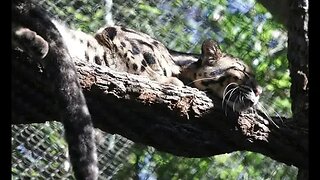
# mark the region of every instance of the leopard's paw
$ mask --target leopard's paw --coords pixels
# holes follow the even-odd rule
[[[14,39],[15,37],[15,44],[16,42],[18,46],[28,53],[33,57],[43,59],[47,54],[49,50],[49,45],[47,41],[45,40],[35,32],[27,28],[24,28],[22,27],[15,30]]]

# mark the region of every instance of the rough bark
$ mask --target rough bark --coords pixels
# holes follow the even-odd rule
[[[308,84],[309,76],[309,49],[308,26],[308,16],[309,0],[294,0],[290,5],[289,19],[288,28],[288,57],[290,72],[290,76],[292,80],[291,91],[292,108],[294,123],[295,123],[302,128],[308,129],[309,121],[309,102],[308,98],[309,90],[309,82]],[[300,167],[298,175],[298,179],[308,179],[309,177],[308,168]],[[308,148],[309,141],[307,139],[306,144]]]
[[[175,155],[190,157],[204,157],[241,150],[247,150],[261,153],[281,162],[303,168],[308,168],[308,132],[292,124],[290,120],[285,120],[284,124],[279,124],[280,128],[276,128],[261,116],[253,114],[239,115],[229,110],[225,111],[221,109],[221,100],[214,97],[209,97],[204,93],[196,89],[188,87],[179,88],[172,85],[161,85],[146,78],[113,71],[109,69],[82,62],[76,61],[80,79],[96,127],[106,132],[120,134],[136,142],[152,146],[159,150],[171,153]],[[13,123],[27,123],[59,120],[56,116],[56,107],[53,94],[48,87],[50,83],[36,65],[27,60],[25,55],[21,52],[13,50],[12,82],[12,111]]]
[[[303,127],[308,127],[309,121],[308,111],[309,109],[308,100],[309,86],[308,82],[309,76],[309,50],[308,27],[308,0],[296,0],[291,6],[290,16],[289,21],[290,21],[290,25],[288,29],[288,57],[290,72],[290,76],[292,80],[291,93],[293,118]]]

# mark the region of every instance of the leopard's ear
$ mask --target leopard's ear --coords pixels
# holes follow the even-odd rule
[[[208,39],[204,41],[202,45],[202,49],[201,56],[198,63],[202,65],[209,65],[213,64],[213,62],[219,59],[222,55],[222,53],[218,44],[218,43],[211,39]]]

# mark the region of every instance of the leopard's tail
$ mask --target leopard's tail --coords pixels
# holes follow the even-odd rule
[[[43,62],[44,69],[50,82],[54,87],[54,93],[57,95],[56,98],[60,108],[60,114],[65,130],[65,135],[69,148],[69,153],[75,176],[79,180],[95,180],[98,178],[97,155],[94,134],[94,130],[89,111],[80,84],[78,80],[75,66],[61,37],[58,30],[56,29],[49,16],[33,3],[27,0],[13,0],[12,5],[12,22],[15,27],[14,29],[24,28],[34,32],[48,43],[48,50],[46,55],[41,60],[37,57],[31,57]],[[33,39],[24,38],[22,43],[27,43],[26,39],[31,41]],[[19,41],[19,37],[15,37],[15,41]]]

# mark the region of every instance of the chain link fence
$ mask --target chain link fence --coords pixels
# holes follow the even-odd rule
[[[146,1],[140,0],[127,1],[123,0],[114,1],[110,0],[47,0],[38,2],[55,18],[60,20],[71,28],[94,34],[98,29],[107,25],[123,25],[146,33],[161,41],[169,48],[186,52],[199,52],[202,41],[210,37],[221,43],[222,48],[227,46],[226,50],[230,52],[247,52],[252,49],[250,43],[238,45],[233,37],[229,37],[230,32],[219,28],[222,24],[227,29],[237,25],[239,19],[231,18],[228,24],[221,20],[226,9],[232,5],[230,1],[224,0],[217,1],[177,0]],[[273,171],[263,170],[253,178],[251,173],[252,167],[248,165],[244,167],[243,163],[249,161],[252,154],[245,152],[236,152],[232,154],[201,159],[197,158],[183,158],[157,152],[154,148],[138,145],[119,135],[111,135],[97,130],[97,143],[100,175],[99,179],[224,179],[230,179],[229,175],[221,175],[221,170],[232,169],[237,175],[238,179],[267,179],[271,177],[281,176],[281,179],[291,179],[296,176],[297,170],[293,167],[289,167],[262,156],[253,156],[265,163],[260,162],[259,166],[263,165],[273,167]],[[68,158],[67,145],[63,137],[63,125],[55,121],[42,124],[12,125],[12,179],[74,179]],[[243,14],[250,14],[254,4],[248,1],[246,5],[252,8]],[[241,54],[243,59],[252,59],[253,54]],[[252,37],[248,36],[241,40],[249,42]],[[283,42],[279,42],[273,49],[281,47]],[[241,33],[239,28],[236,33]],[[225,160],[226,157],[232,160]],[[244,17],[245,22],[248,17]],[[256,59],[264,58],[260,56]],[[241,25],[245,27],[250,25]]]
[[[58,122],[48,122],[43,124],[17,125],[12,125],[12,179],[73,179],[72,170],[68,158],[67,144],[63,138],[63,125]],[[121,136],[107,134],[97,129],[97,133],[96,137],[99,163],[100,176],[106,179],[111,178],[118,172],[131,149],[133,142]]]

